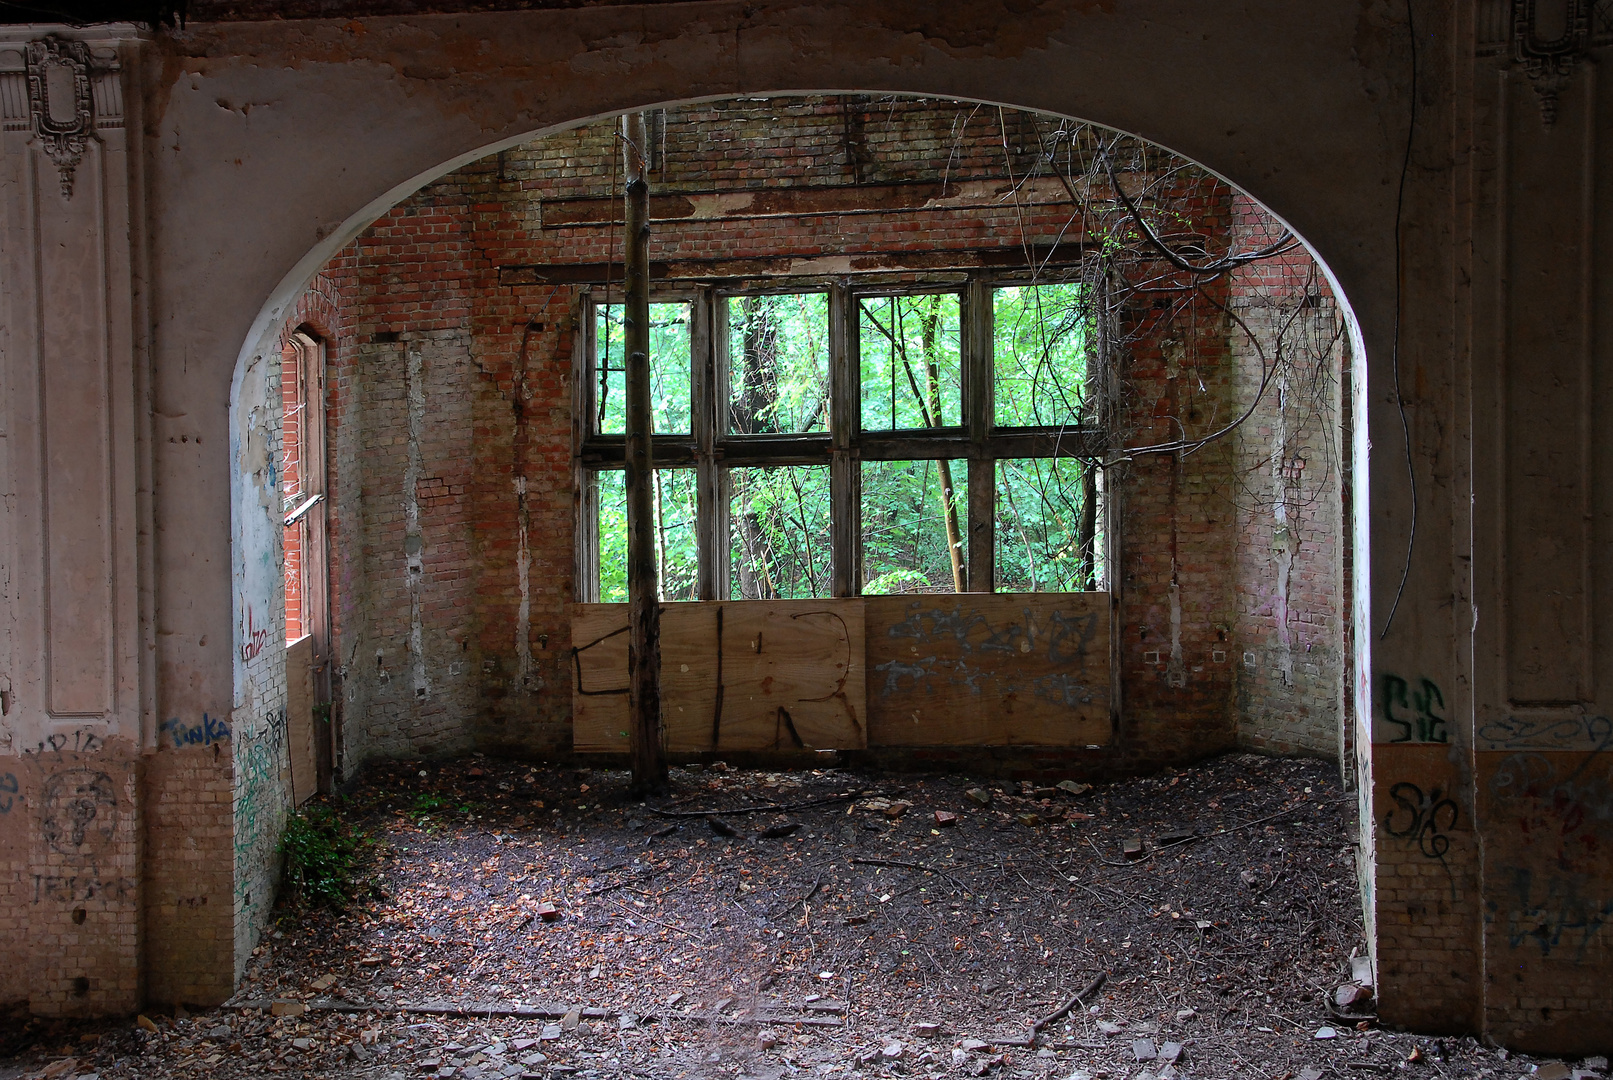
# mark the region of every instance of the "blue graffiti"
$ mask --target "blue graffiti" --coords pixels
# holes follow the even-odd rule
[[[185,725],[179,717],[172,718],[161,725],[161,730],[170,733],[175,748],[189,746],[206,746],[229,739],[231,734],[228,725],[222,720],[215,718],[204,712],[201,724]]]
[[[6,773],[0,776],[0,813],[8,813],[12,810],[16,796],[20,789],[17,777],[12,773]]]

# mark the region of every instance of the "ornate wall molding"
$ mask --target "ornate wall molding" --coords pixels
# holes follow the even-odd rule
[[[121,126],[122,104],[115,57],[98,56],[88,43],[53,35],[27,43],[24,49],[26,94],[29,125],[42,150],[57,167],[63,198],[71,199],[77,166],[81,163],[87,142],[95,137],[96,127]],[[11,120],[13,93],[0,93],[6,100],[6,118]]]
[[[1513,59],[1524,68],[1537,94],[1543,122],[1549,127],[1555,122],[1559,96],[1567,86],[1576,65],[1587,55],[1592,43],[1592,16],[1597,0],[1512,0],[1511,36]]]

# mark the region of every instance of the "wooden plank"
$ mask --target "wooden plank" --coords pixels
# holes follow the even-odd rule
[[[866,743],[864,716],[865,666],[861,599],[791,601],[685,602],[662,605],[662,717],[669,751],[680,753],[733,750],[862,748]],[[578,752],[624,752],[627,748],[627,616],[624,604],[577,604],[573,613],[574,749]],[[719,684],[722,690],[722,713],[717,715]]]
[[[721,642],[723,697],[719,749],[861,748],[866,746],[863,599],[841,598],[829,600],[727,602]]]
[[[868,735],[871,746],[1101,745],[1110,741],[1109,597],[1107,593],[985,594],[866,597]]]
[[[628,751],[627,665],[627,604],[574,604],[572,628],[573,655],[573,742],[576,753]],[[662,604],[661,697],[662,721],[669,750],[709,749],[715,698],[714,662],[717,605],[697,601]]]

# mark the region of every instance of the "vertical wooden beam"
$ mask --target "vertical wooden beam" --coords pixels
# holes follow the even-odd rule
[[[995,460],[989,456],[987,440],[994,420],[993,325],[993,293],[990,281],[975,277],[969,283],[961,310],[964,322],[962,364],[965,424],[971,443],[968,477],[968,560],[967,589],[973,592],[994,592],[995,585]]]
[[[721,520],[726,508],[721,501],[721,486],[715,459],[715,441],[726,425],[726,380],[722,378],[728,329],[726,300],[706,288],[693,306],[694,331],[692,343],[693,404],[692,433],[696,447],[697,500],[696,511],[697,561],[697,595],[703,602],[727,598],[722,586],[726,573],[726,561],[722,556],[726,539]]]
[[[653,428],[649,348],[649,144],[643,113],[634,113],[622,117],[625,187],[624,329],[626,361],[626,496],[628,523],[629,667],[630,747],[633,791],[642,796],[661,794],[668,790],[668,770],[663,742],[660,709],[659,587],[654,522],[654,477],[651,453]]]
[[[831,587],[833,597],[857,596],[860,590],[860,464],[853,449],[859,425],[860,376],[855,339],[854,306],[845,282],[832,285],[829,298],[831,478]]]

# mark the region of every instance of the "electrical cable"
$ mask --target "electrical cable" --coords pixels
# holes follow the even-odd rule
[[[1402,429],[1411,501],[1406,551],[1402,574],[1379,640],[1386,639],[1404,593],[1409,574],[1417,526],[1417,483],[1405,404],[1401,391],[1400,360],[1401,323],[1404,287],[1402,224],[1405,192],[1417,118],[1418,71],[1417,40],[1412,0],[1405,3],[1410,46],[1410,109],[1405,148],[1396,199],[1394,235],[1396,295],[1394,311],[1391,362],[1396,404]]]

